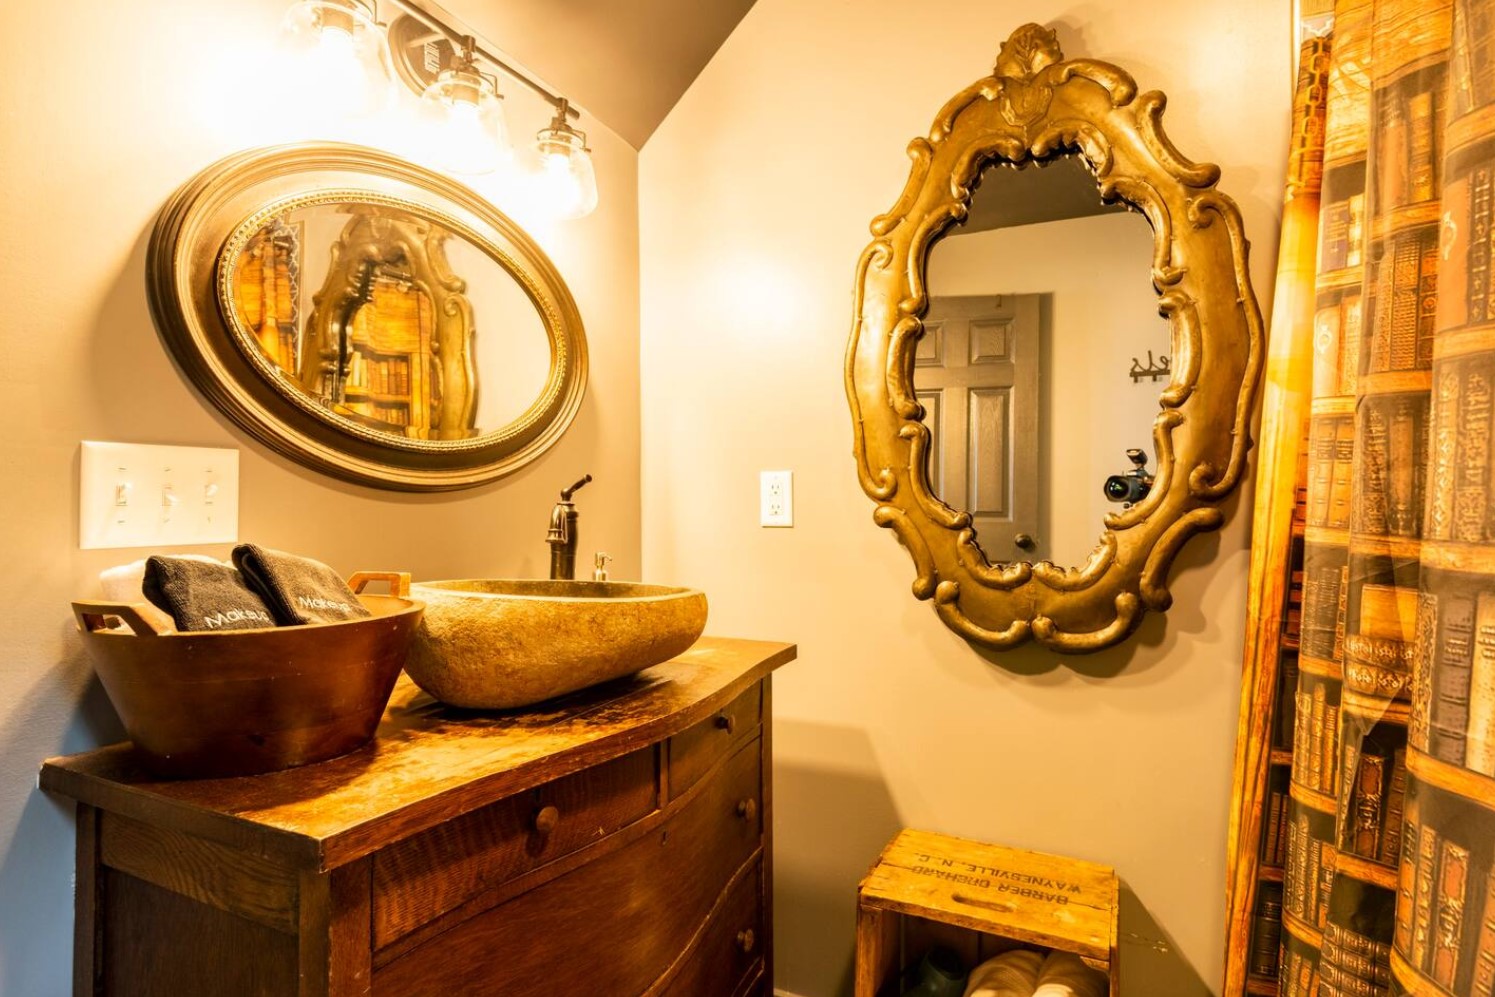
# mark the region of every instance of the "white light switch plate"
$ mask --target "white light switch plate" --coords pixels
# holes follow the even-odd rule
[[[764,527],[793,527],[793,478],[792,471],[760,471],[760,525]]]
[[[238,530],[239,454],[236,449],[202,448],[83,441],[81,447],[79,536],[81,549],[211,544],[236,541]]]

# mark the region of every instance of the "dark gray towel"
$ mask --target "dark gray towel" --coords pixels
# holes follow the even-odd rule
[[[250,544],[241,544],[232,551],[233,560],[251,587],[258,592],[280,625],[294,625],[335,622],[372,616],[340,577],[330,566],[316,560]]]
[[[170,615],[179,631],[234,630],[274,627],[275,623],[265,602],[245,584],[245,580],[235,568],[223,563],[167,556],[153,556],[147,559],[141,588],[149,601]]]

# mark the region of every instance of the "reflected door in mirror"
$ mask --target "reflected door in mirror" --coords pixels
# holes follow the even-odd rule
[[[1024,169],[996,165],[984,169],[965,221],[948,229],[931,250],[928,269],[929,305],[914,364],[914,392],[926,409],[926,422],[935,438],[929,471],[932,489],[951,508],[971,514],[977,542],[991,564],[1048,561],[1067,568],[1085,565],[1105,527],[1105,516],[1140,500],[1137,487],[1107,491],[1112,477],[1131,487],[1141,482],[1128,451],[1139,451],[1149,475],[1156,467],[1152,433],[1165,383],[1131,377],[1135,358],[1171,354],[1171,327],[1158,315],[1158,299],[1150,277],[1154,234],[1142,215],[1103,201],[1094,176],[1071,154],[1029,163]],[[969,396],[955,397],[949,388],[968,384]],[[1011,389],[999,372],[1014,371]]]
[[[916,395],[925,409],[925,424],[931,429],[930,474],[935,491],[949,504],[969,512],[989,558],[1015,560],[1033,556],[1043,532],[1039,522],[1037,426],[1039,394],[1039,300],[1037,295],[983,295],[932,298],[916,353]]]

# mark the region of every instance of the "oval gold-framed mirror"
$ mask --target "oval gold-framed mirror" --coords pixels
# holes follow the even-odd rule
[[[404,490],[446,490],[476,485],[511,472],[539,455],[561,436],[578,410],[588,380],[586,339],[576,304],[556,268],[530,236],[479,194],[438,174],[377,150],[329,142],[250,150],[214,163],[179,189],[161,212],[148,249],[147,276],[152,313],[165,344],[191,382],[233,421],[279,452],[318,470],[365,484]]]
[[[860,257],[845,374],[860,483],[876,504],[874,522],[894,531],[915,562],[914,596],[930,601],[948,627],[976,645],[1002,650],[1033,640],[1066,652],[1092,652],[1131,635],[1147,612],[1167,610],[1169,567],[1187,539],[1224,523],[1222,504],[1242,480],[1250,447],[1249,424],[1264,355],[1262,322],[1247,271],[1248,246],[1237,205],[1215,187],[1219,169],[1185,159],[1162,132],[1163,94],[1139,91],[1129,73],[1107,62],[1065,59],[1052,30],[1028,23],[1003,44],[993,73],[957,94],[938,114],[928,136],[910,142],[911,173],[895,205],[872,222],[873,240]],[[1149,441],[1125,454],[1138,467],[1105,479],[1104,490],[1120,507],[1101,517],[1099,542],[1074,566],[1018,558],[996,544],[1001,511],[1024,503],[981,499],[974,483],[945,493],[925,385],[914,376],[934,355],[932,326],[964,323],[959,341],[972,361],[1020,341],[1016,333],[977,337],[974,298],[934,302],[929,286],[931,250],[970,216],[973,195],[989,169],[1047,167],[1064,158],[1077,159],[1091,175],[1100,198],[1139,211],[1151,227],[1151,250],[1138,269],[1139,278],[1150,271],[1158,311],[1168,322],[1166,359],[1143,370],[1167,379],[1160,387]],[[991,387],[961,425],[973,450],[956,463],[974,469],[976,444],[994,437],[993,417],[1010,433],[1037,435],[1029,405],[1014,405],[1017,388]],[[1024,480],[1009,447],[1000,452],[998,487]],[[1006,522],[1021,551],[1037,547],[1032,534]],[[1085,244],[1077,244],[1066,264],[1083,268]],[[963,482],[978,476],[957,468],[952,474]],[[1007,319],[993,311],[987,326]]]

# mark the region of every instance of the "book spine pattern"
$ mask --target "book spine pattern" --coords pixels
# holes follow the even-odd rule
[[[1260,861],[1285,858],[1280,902],[1284,921],[1276,973],[1282,995],[1448,994],[1452,997],[1495,996],[1495,399],[1495,0],[1455,0],[1447,6],[1380,0],[1375,5],[1336,4],[1329,58],[1316,273],[1310,313],[1292,331],[1312,353],[1312,414],[1299,453],[1303,557],[1283,611],[1282,634],[1294,633],[1295,680],[1277,685],[1269,784],[1260,793]],[[1291,746],[1291,771],[1283,782],[1281,751]],[[1259,951],[1256,977],[1270,965]]]
[[[1487,776],[1495,776],[1495,590],[1479,593],[1476,602],[1476,626],[1469,680],[1465,767]]]
[[[1462,766],[1465,760],[1475,620],[1475,600],[1464,594],[1444,594],[1437,597],[1441,621],[1438,658],[1431,668],[1432,695],[1428,725],[1430,750],[1434,757],[1450,764]]]
[[[1443,840],[1441,850],[1436,905],[1435,922],[1432,927],[1433,935],[1430,973],[1434,981],[1446,989],[1452,989],[1458,965],[1465,895],[1468,880],[1469,850],[1451,841]]]
[[[1258,896],[1256,916],[1253,921],[1251,947],[1250,972],[1256,975],[1270,977],[1278,974],[1282,926],[1282,888],[1280,884],[1263,883]]]
[[[1483,908],[1476,948],[1472,984],[1472,997],[1495,997],[1495,871],[1487,877]]]
[[[1381,863],[1394,868],[1399,861],[1403,839],[1403,827],[1405,820],[1405,806],[1407,783],[1406,749],[1395,749],[1392,757],[1389,787],[1386,796],[1386,806],[1384,822],[1377,848],[1377,858]]]
[[[1404,860],[1399,865],[1397,895],[1395,907],[1393,944],[1396,950],[1405,956],[1410,957],[1416,887],[1417,866],[1414,859],[1421,831],[1418,821],[1418,802],[1415,797],[1406,802],[1405,821],[1401,851]]]

